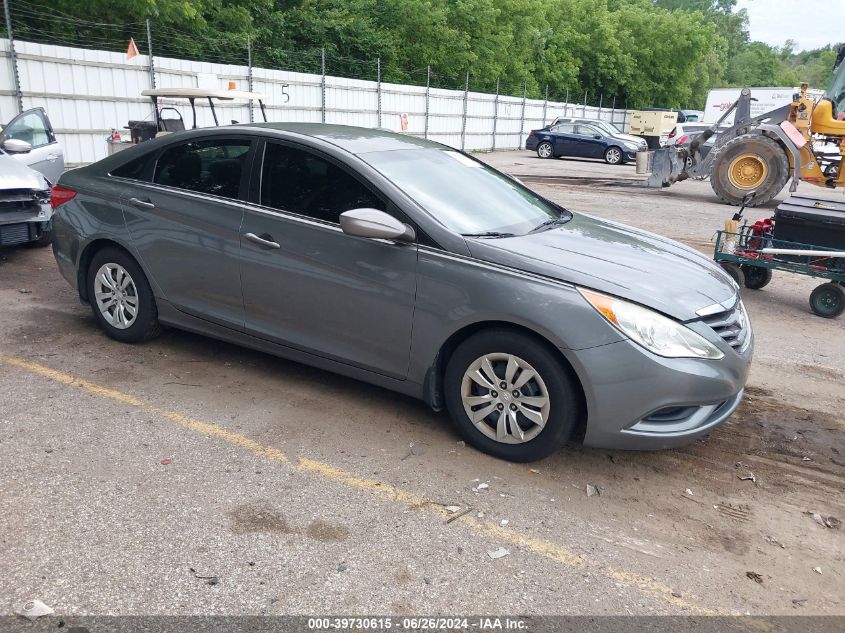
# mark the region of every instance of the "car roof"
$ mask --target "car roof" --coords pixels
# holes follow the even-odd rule
[[[445,149],[444,145],[407,134],[398,133],[383,129],[376,129],[334,124],[286,122],[269,122],[228,126],[218,129],[235,128],[251,128],[265,131],[269,130],[283,132],[287,134],[314,138],[337,146],[353,154],[404,149]]]

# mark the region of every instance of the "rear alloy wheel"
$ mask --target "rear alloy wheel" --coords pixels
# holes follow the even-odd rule
[[[810,305],[813,312],[817,315],[826,318],[834,318],[840,316],[845,310],[845,291],[840,284],[829,282],[816,287],[813,291],[810,297]]]
[[[772,276],[772,270],[764,267],[758,266],[743,265],[739,267],[743,273],[745,287],[750,289],[757,290],[761,289],[770,283]]]
[[[95,316],[102,327],[110,337],[125,343],[135,343],[150,339],[157,335],[161,329],[157,319],[157,310],[154,297],[148,281],[135,260],[126,252],[116,248],[105,248],[95,254],[89,266],[87,284],[88,298]]]
[[[744,195],[754,191],[754,197],[747,206],[752,207],[764,204],[781,192],[789,177],[789,163],[786,152],[776,141],[760,134],[747,134],[732,139],[717,149],[712,163],[711,184],[714,191],[722,201],[735,206],[741,205]]]
[[[544,141],[539,144],[536,151],[539,157],[543,159],[548,159],[553,157],[553,149],[552,145],[548,142]]]
[[[623,154],[620,148],[614,146],[607,149],[604,154],[604,159],[607,164],[616,165],[622,163],[623,159]]]
[[[506,460],[521,462],[538,460],[560,449],[568,439],[580,417],[580,400],[572,380],[558,358],[532,337],[508,330],[489,330],[474,335],[465,341],[455,350],[447,366],[445,380],[446,404],[453,422],[466,441],[481,450]]]

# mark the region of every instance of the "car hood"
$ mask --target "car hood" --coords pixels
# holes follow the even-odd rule
[[[696,251],[675,241],[634,228],[576,213],[572,220],[560,226],[521,236],[494,239],[468,238],[467,243],[473,257],[597,290],[636,302],[683,321],[697,318],[696,312],[705,307],[730,300],[738,293],[735,284],[716,264]]]
[[[636,136],[622,133],[618,133],[613,136],[621,140],[628,141],[636,144],[639,146],[643,145],[645,142],[643,138]]]
[[[48,186],[43,176],[24,164],[5,154],[0,154],[0,190],[17,189],[31,189],[38,190],[47,189]]]

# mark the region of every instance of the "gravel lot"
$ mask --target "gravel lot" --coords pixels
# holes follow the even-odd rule
[[[734,417],[705,439],[683,449],[656,453],[625,453],[571,447],[533,466],[504,463],[458,444],[444,415],[432,413],[422,403],[359,382],[172,329],[148,345],[126,346],[107,339],[58,273],[49,248],[0,250],[0,615],[35,597],[64,614],[481,614],[845,614],[845,528],[823,528],[807,512],[845,520],[845,319],[825,320],[811,315],[806,301],[815,282],[781,273],[765,290],[744,292],[758,339],[747,399]],[[645,228],[708,251],[711,236],[734,211],[715,202],[707,183],[686,182],[660,192],[613,185],[602,179],[633,178],[635,168],[582,161],[542,161],[526,151],[481,156],[567,207]],[[444,508],[452,504],[472,510],[456,520]],[[510,554],[494,561],[488,554],[501,546]],[[586,497],[586,484],[598,485],[602,495]],[[548,176],[595,178],[580,182]],[[748,210],[752,219],[770,210]]]

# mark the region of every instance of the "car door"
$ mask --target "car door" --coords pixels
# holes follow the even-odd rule
[[[23,112],[12,119],[0,132],[0,145],[6,152],[33,169],[40,172],[52,183],[56,182],[64,170],[64,157],[62,148],[58,143],[49,120],[43,108],[35,108]],[[15,151],[10,147],[6,147],[6,141],[14,139],[24,141],[31,146],[31,150],[24,152]]]
[[[242,331],[245,322],[239,268],[240,230],[243,218],[242,200],[245,196],[256,140],[243,136],[217,136],[170,144],[157,155],[149,182],[127,178],[127,188],[121,197],[127,228],[144,265],[168,302],[182,312]],[[133,175],[131,162],[124,171],[118,170],[112,176]]]
[[[344,234],[339,225],[339,213],[356,208],[378,208],[406,221],[402,214],[358,175],[334,159],[296,144],[267,141],[263,151],[263,161],[256,161],[250,204],[246,205],[241,237],[241,274],[248,333],[330,359],[361,367],[399,379],[407,376],[416,286],[417,245],[405,242],[359,238]]]
[[[604,136],[599,129],[593,126],[584,124],[579,124],[576,129],[578,153],[578,156],[589,158],[601,158],[604,154],[607,144]]]
[[[564,156],[573,156],[576,148],[575,138],[574,134],[575,130],[575,125],[571,123],[561,123],[552,127],[550,131],[554,134],[554,141],[555,155]]]

